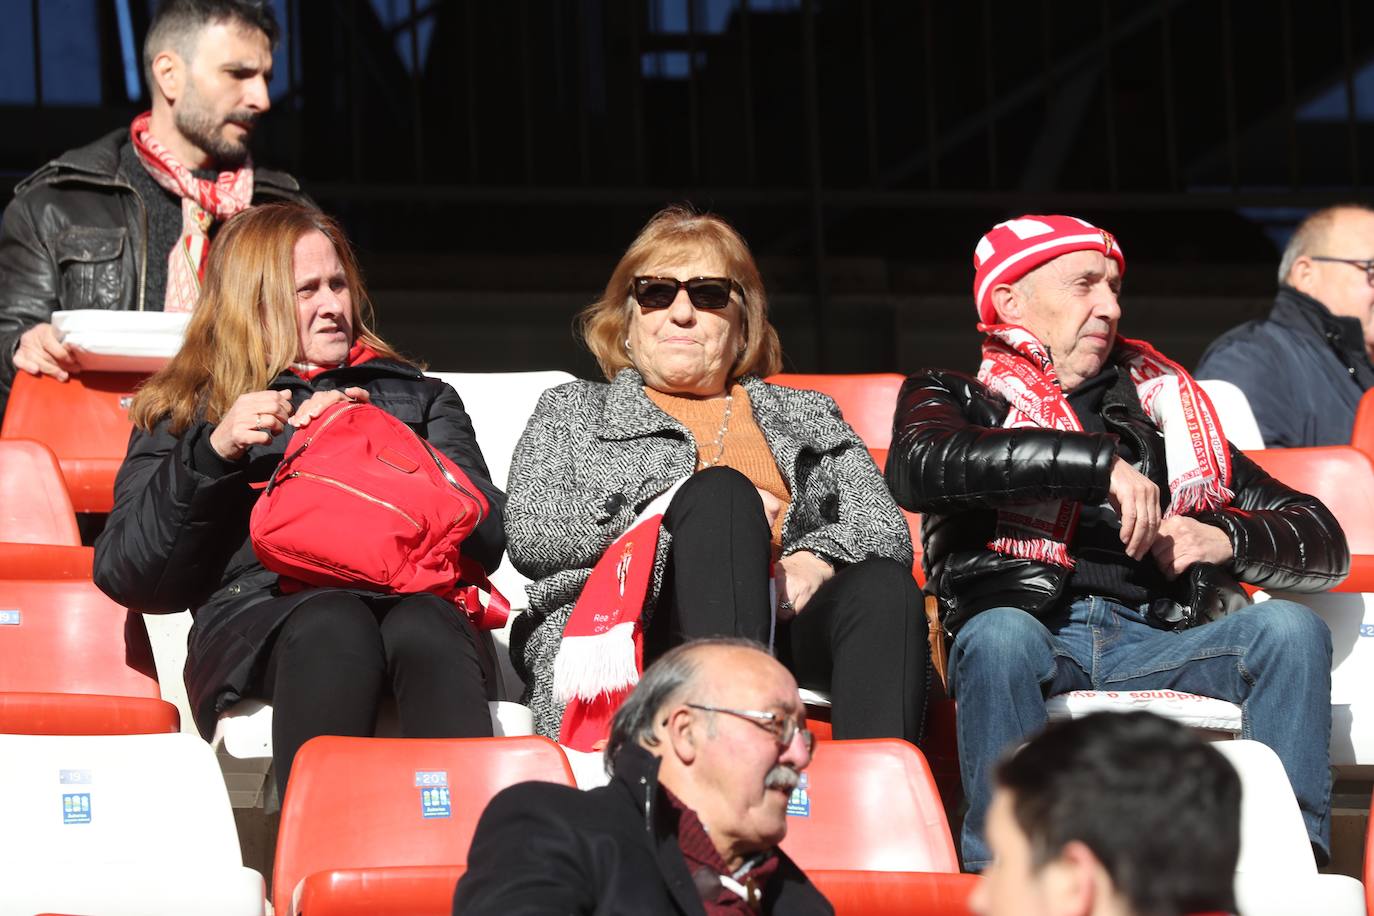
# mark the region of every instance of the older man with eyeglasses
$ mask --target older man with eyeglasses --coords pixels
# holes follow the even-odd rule
[[[1196,377],[1234,382],[1247,396],[1267,447],[1293,447],[1349,443],[1359,399],[1374,383],[1374,209],[1361,204],[1345,204],[1316,211],[1299,224],[1281,259],[1278,274],[1280,287],[1270,316],[1236,327],[1213,342],[1197,367]]]
[[[813,736],[805,727],[803,707],[793,675],[756,644],[736,637],[691,641],[667,652],[646,670],[638,686],[616,714],[605,752],[611,782],[587,792],[547,783],[523,783],[497,794],[481,817],[472,844],[468,870],[456,889],[454,914],[833,913],[831,905],[778,846],[785,835],[787,803],[813,753]]]

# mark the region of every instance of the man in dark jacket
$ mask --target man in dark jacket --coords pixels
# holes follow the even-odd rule
[[[1231,381],[1246,394],[1268,448],[1349,444],[1358,403],[1364,392],[1374,385],[1374,367],[1369,360],[1374,348],[1374,211],[1364,205],[1350,204],[1320,210],[1308,216],[1296,230],[1282,257],[1278,271],[1279,289],[1272,311],[1266,319],[1248,322],[1225,333],[1210,345],[1197,367],[1197,377]]]
[[[527,782],[498,793],[483,814],[474,835],[468,869],[455,891],[454,914],[610,914],[832,913],[831,905],[777,846],[786,834],[786,803],[811,757],[812,746],[796,684],[788,670],[751,642],[727,637],[685,643],[655,661],[615,717],[605,756],[613,778],[607,786],[586,792],[549,783]]]
[[[193,307],[210,238],[222,221],[250,204],[273,200],[305,200],[296,181],[287,174],[254,168],[247,145],[259,117],[271,107],[267,87],[278,30],[271,4],[249,0],[166,0],[152,21],[144,47],[144,68],[153,106],[130,126],[59,156],[20,183],[0,225],[0,417],[17,370],[65,379],[79,367],[49,321],[57,309],[184,311]]]
[[[966,867],[980,871],[990,859],[982,833],[996,758],[1046,724],[1045,698],[1074,689],[1174,689],[1233,701],[1244,709],[1243,733],[1271,746],[1284,762],[1319,859],[1329,848],[1330,633],[1308,607],[1276,599],[1251,607],[1236,578],[1270,589],[1322,590],[1339,582],[1348,570],[1349,554],[1339,524],[1320,502],[1283,486],[1229,445],[1205,393],[1184,370],[1145,342],[1117,337],[1123,253],[1111,235],[1071,216],[1028,216],[995,226],[976,247],[975,295],[985,339],[979,379],[932,369],[908,378],[899,398],[887,476],[899,503],[923,514],[924,561],[951,644],[948,685],[958,704],[958,741],[968,810],[961,843]]]

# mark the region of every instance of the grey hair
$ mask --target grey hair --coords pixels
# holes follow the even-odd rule
[[[1289,276],[1298,258],[1312,254],[1314,250],[1324,245],[1337,215],[1341,210],[1353,210],[1374,213],[1374,209],[1364,203],[1340,203],[1323,208],[1308,215],[1297,227],[1284,250],[1278,267],[1277,278],[1279,284],[1286,286],[1289,282]]]
[[[608,774],[613,774],[615,758],[625,745],[635,743],[651,747],[659,744],[655,729],[658,717],[665,708],[678,702],[687,691],[696,686],[702,650],[719,647],[749,648],[767,654],[766,648],[754,640],[738,637],[711,637],[689,641],[666,652],[647,668],[635,689],[614,715],[609,738],[604,750],[605,766]]]

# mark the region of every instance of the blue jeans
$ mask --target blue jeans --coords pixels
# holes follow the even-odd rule
[[[1043,622],[1020,609],[1001,607],[978,613],[961,629],[952,645],[949,662],[950,689],[958,703],[957,724],[960,762],[968,809],[960,842],[966,869],[983,870],[990,857],[982,832],[998,758],[1046,725],[1045,698],[1074,689],[1125,690],[1168,688],[1227,700],[1242,706],[1242,737],[1261,741],[1277,752],[1291,781],[1312,843],[1323,853],[1329,853],[1331,640],[1327,625],[1308,608],[1292,602],[1271,599],[1192,630],[1169,632],[1150,627],[1139,610],[1100,597],[1078,599]]]

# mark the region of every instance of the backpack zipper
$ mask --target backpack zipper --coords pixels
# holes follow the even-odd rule
[[[334,485],[362,498],[390,509],[403,517],[418,530],[422,527],[402,510],[394,505],[334,479],[308,473],[293,471],[286,478],[303,477]],[[425,439],[407,428],[423,447],[444,479],[455,489],[467,496],[477,506],[477,520],[474,525],[481,523],[484,517],[480,499],[463,486],[442,464],[431,445]],[[316,429],[299,449],[281,459],[283,464],[295,457],[340,416],[357,407],[364,406],[360,403],[353,403],[332,414]],[[274,477],[267,490],[274,488],[278,479]],[[451,524],[456,525],[464,518],[461,514]]]
[[[422,528],[411,516],[397,506],[350,485],[332,478],[307,472],[293,471],[287,475],[287,479],[296,478],[308,479],[334,486],[365,500],[390,510],[404,519],[418,531]]]
[[[473,494],[456,479],[447,468],[445,468],[432,447],[423,437],[416,436],[445,480],[455,489],[461,492],[474,502],[477,508],[477,520],[474,526],[481,523],[484,517],[481,507],[482,500]],[[462,520],[461,515],[454,523]]]

